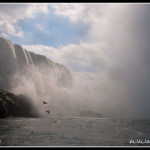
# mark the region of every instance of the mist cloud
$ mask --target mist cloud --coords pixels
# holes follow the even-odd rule
[[[57,15],[64,15],[74,21],[82,21],[91,25],[91,27],[88,32],[89,40],[86,42],[82,42],[77,45],[69,45],[53,51],[53,55],[62,63],[66,65],[70,69],[76,72],[74,75],[76,79],[75,89],[72,104],[84,108],[84,107],[94,109],[110,116],[139,117],[149,117],[150,95],[148,90],[150,87],[150,79],[149,81],[150,71],[149,67],[150,59],[150,47],[149,43],[150,36],[150,32],[149,28],[150,24],[150,4],[94,4],[83,4],[77,9],[76,5],[71,4],[65,5],[66,4],[58,5],[56,3],[55,7]],[[88,71],[83,69],[89,66]],[[75,8],[70,10],[73,6]],[[79,72],[82,70],[86,72]],[[66,6],[69,9],[65,9]],[[67,13],[71,11],[73,13]],[[64,10],[62,14],[60,13]]]
[[[79,44],[70,44],[66,46],[59,47],[58,49],[49,46],[39,45],[22,45],[28,50],[34,51],[34,52],[45,55],[53,60],[63,64],[69,68],[72,72],[74,80],[72,88],[68,89],[59,87],[50,89],[56,94],[50,95],[54,101],[54,103],[60,106],[63,112],[72,114],[73,115],[84,109],[91,109],[102,113],[102,116],[117,117],[126,117],[149,118],[150,94],[149,90],[150,88],[150,70],[149,66],[150,60],[150,29],[149,31],[150,23],[150,4],[51,4],[55,9],[55,14],[61,16],[69,18],[73,22],[82,22],[89,25],[90,27],[88,31],[88,40],[83,42],[82,40]]]

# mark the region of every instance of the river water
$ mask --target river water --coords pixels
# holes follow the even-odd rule
[[[0,119],[0,147],[13,146],[57,146],[87,146],[144,146],[150,146],[150,120],[136,120],[120,119],[98,118],[82,118],[75,117],[71,118],[14,118]]]

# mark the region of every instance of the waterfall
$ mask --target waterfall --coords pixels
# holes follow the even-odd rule
[[[9,86],[13,83],[20,82],[20,83],[17,84],[21,84],[21,82],[22,77],[25,77],[24,80],[28,80],[30,78],[31,81],[35,87],[38,91],[43,90],[43,87],[49,87],[53,78],[55,80],[52,82],[58,81],[58,83],[60,79],[63,79],[64,81],[68,79],[64,77],[64,76],[62,72],[66,72],[71,73],[65,67],[60,64],[56,63],[49,59],[45,56],[37,54],[33,52],[29,52],[17,44],[13,44],[13,43],[3,38],[0,38],[0,84],[0,88],[4,88],[9,89],[13,87]],[[15,80],[13,82],[13,79],[16,74]],[[62,78],[60,77],[63,76]]]
[[[46,59],[51,68],[52,68],[52,64],[48,58],[46,56]]]
[[[27,52],[26,54],[25,49],[23,49],[23,51],[27,64],[28,65],[29,65],[29,61],[27,56]]]
[[[11,57],[16,58],[16,55],[13,44],[12,45],[12,41],[11,43],[10,41],[5,39],[1,37],[0,38],[0,49],[2,54],[2,50],[4,54],[5,52],[5,55],[10,55]],[[9,51],[9,52],[8,53],[8,51]]]
[[[0,38],[0,88],[6,89],[10,89],[11,87],[11,82],[10,84],[11,78],[17,70],[16,54],[14,48],[13,44],[7,40],[3,38]]]
[[[27,66],[29,65],[29,62],[26,54],[24,50],[20,45],[14,44],[15,52],[16,52],[18,65],[21,65],[22,68],[24,65]]]
[[[25,51],[28,58],[29,64],[31,64],[31,66],[33,69],[33,71],[35,71],[35,67],[34,66],[33,61],[30,54],[26,49]]]
[[[11,46],[11,50],[14,57],[15,59],[17,57],[15,51],[13,44],[11,41],[7,40],[10,44]]]

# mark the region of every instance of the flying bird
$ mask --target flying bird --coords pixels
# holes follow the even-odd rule
[[[47,102],[43,101],[43,104],[49,104]]]
[[[50,113],[50,111],[45,111],[48,113]]]

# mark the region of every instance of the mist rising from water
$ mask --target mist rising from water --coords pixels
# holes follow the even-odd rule
[[[63,99],[63,95],[62,92],[67,88],[71,86],[71,78],[72,80],[71,74],[67,68],[61,64],[55,63],[44,56],[40,55],[36,55],[35,53],[31,52],[29,52],[24,49],[19,45],[14,44],[7,40],[3,38],[0,38],[0,46],[1,44],[0,53],[1,53],[0,58],[0,68],[1,72],[0,75],[0,79],[1,83],[0,88],[8,90],[17,94],[23,94],[31,98],[41,114],[45,116],[45,111],[49,109],[53,106],[54,109],[51,114],[55,116],[56,115],[60,114],[59,109],[58,107],[62,105],[60,104],[59,103],[60,99]],[[46,107],[43,105],[43,101],[47,101],[48,105]]]

